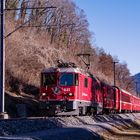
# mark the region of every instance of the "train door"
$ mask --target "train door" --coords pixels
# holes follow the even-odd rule
[[[118,90],[118,94],[119,92],[118,96],[119,102],[118,101],[119,107],[119,111],[120,113],[122,109],[122,105],[121,98],[122,94],[120,90]]]
[[[80,87],[80,74],[76,73],[74,77],[76,78],[74,78],[75,82],[75,91],[74,89],[75,96],[75,100],[78,100],[79,99]]]
[[[102,87],[103,99],[103,109],[107,108],[106,107],[106,103],[107,93],[106,95],[107,91],[105,90],[107,90],[105,85],[103,84],[102,83]]]
[[[79,86],[78,91],[79,91],[77,95],[78,98],[77,99],[81,102],[86,99],[84,98],[88,96],[88,94],[86,89],[88,85],[88,78],[85,78],[85,76],[81,74],[79,74]]]
[[[114,90],[115,98],[115,108],[117,112],[119,111],[120,107],[120,90],[116,87],[114,88],[115,92]]]
[[[81,94],[83,89],[82,87],[83,81],[82,80],[82,76],[83,75],[79,74],[79,83],[77,96],[78,101],[82,102],[81,101]]]
[[[82,78],[81,82],[82,80],[81,87],[81,91],[82,89],[81,94],[81,100],[85,102],[86,100],[86,102],[89,101],[89,78],[86,76],[82,75],[81,79]]]

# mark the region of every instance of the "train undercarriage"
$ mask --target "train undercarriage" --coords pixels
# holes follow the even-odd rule
[[[118,110],[113,109],[103,108],[103,104],[95,103],[93,104],[85,103],[78,101],[51,101],[45,102],[47,101],[43,102],[44,101],[40,102],[40,105],[41,115],[51,116],[60,115],[77,115],[75,116],[84,115],[89,115],[106,114],[111,114],[120,113],[116,111]]]

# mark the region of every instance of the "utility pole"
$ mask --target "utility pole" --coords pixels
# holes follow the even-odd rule
[[[19,10],[22,8],[16,9],[5,9],[5,0],[1,0],[0,5],[0,118],[8,119],[8,115],[5,111],[5,38],[10,36],[10,35],[16,31],[21,28],[27,23],[31,20],[32,20],[32,18],[31,18],[26,22],[19,26],[7,35],[5,37],[5,10]],[[43,7],[25,8],[28,9],[42,9],[42,10],[39,14],[43,13],[47,8],[57,8],[55,7],[49,6],[51,7]],[[32,17],[34,18],[36,16]]]
[[[5,17],[4,11],[5,7],[5,0],[1,0],[0,7],[0,117],[4,118],[8,117],[5,114],[5,46],[4,33]]]
[[[116,67],[115,66],[117,65],[115,64],[119,62],[115,62],[114,60],[113,65],[114,77],[114,88],[116,85]]]
[[[136,90],[137,98],[139,96],[138,91],[138,82],[135,82],[136,86]]]

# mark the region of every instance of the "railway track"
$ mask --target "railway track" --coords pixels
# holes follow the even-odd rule
[[[105,115],[107,114],[101,115],[94,115],[90,116],[84,115],[77,116],[79,115],[62,115],[48,116],[32,117],[28,117],[16,118],[0,119],[0,123],[2,121],[8,122],[9,121],[16,121],[20,120],[18,121],[27,120],[45,120],[51,118],[62,118],[71,117],[75,118],[79,117],[82,118],[86,117],[90,117],[98,121],[103,121],[107,122],[107,120],[115,120],[113,119],[118,120],[123,118],[125,118],[121,116],[126,116],[124,117],[129,119],[130,114],[131,115],[135,116],[136,119],[140,118],[140,113],[131,113],[123,114],[125,113],[121,113],[119,114],[113,114]],[[138,116],[136,115],[139,114]]]
[[[0,136],[7,136],[16,135],[25,134],[33,132],[35,133],[43,130],[47,131],[44,133],[47,135],[50,128],[51,133],[53,132],[52,129],[56,131],[62,129],[69,128],[77,130],[79,129],[82,130],[86,130],[90,129],[94,132],[95,131],[97,131],[98,134],[98,128],[100,129],[105,128],[106,130],[110,129],[109,130],[113,128],[111,127],[118,127],[118,125],[124,127],[134,124],[133,121],[139,119],[140,121],[140,113],[134,113],[130,114],[115,114],[105,115],[85,116],[57,116],[49,117],[45,116],[41,117],[35,117],[17,118],[1,119],[0,122]],[[67,135],[69,135],[69,131],[68,130]],[[76,134],[72,131],[73,132],[72,135]]]

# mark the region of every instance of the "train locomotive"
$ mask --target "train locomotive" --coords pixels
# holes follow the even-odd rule
[[[43,70],[41,74],[41,78],[40,97],[39,95],[40,103],[40,107],[49,115],[63,114],[68,115],[66,114],[77,115],[84,115],[101,114],[105,113],[107,114],[111,113],[132,112],[140,112],[140,98],[139,98],[124,90],[118,87],[115,87],[105,83],[100,80],[92,74],[83,70],[79,68],[73,63],[65,63],[61,61],[58,61],[58,65],[57,67],[53,67]]]

